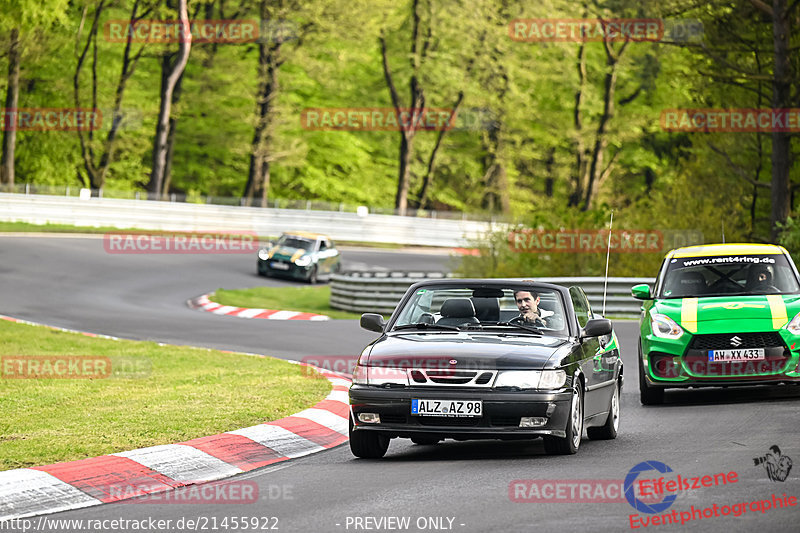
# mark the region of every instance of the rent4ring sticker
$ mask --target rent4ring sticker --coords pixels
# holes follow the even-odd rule
[[[457,417],[478,417],[482,416],[482,401],[478,400],[467,401],[455,400],[412,399],[411,410],[411,415],[427,415]]]

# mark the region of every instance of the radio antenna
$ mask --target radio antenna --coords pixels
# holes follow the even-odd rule
[[[610,217],[609,234],[608,238],[607,253],[605,273],[604,287],[603,296],[603,310],[602,314],[605,318],[606,310],[606,299],[608,278],[608,274],[610,254],[611,234],[613,227],[613,210]]]
[[[722,222],[721,220],[722,238],[722,243],[725,244],[724,224],[724,219]]]

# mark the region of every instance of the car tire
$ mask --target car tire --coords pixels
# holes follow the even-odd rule
[[[370,431],[354,431],[351,419],[349,430],[349,442],[351,451],[355,457],[370,459],[378,459],[383,457],[388,449],[390,439],[387,437],[378,433]]]
[[[544,436],[544,447],[546,452],[551,455],[569,455],[577,453],[579,448],[584,426],[583,413],[583,389],[580,381],[577,376],[573,376],[572,397],[570,404],[570,411],[566,429],[566,437]]]
[[[640,345],[638,361],[639,373],[639,379],[640,401],[643,405],[661,405],[664,401],[664,389],[660,388],[650,387],[647,383],[645,376],[643,358]]]
[[[437,444],[442,440],[437,438],[431,437],[412,437],[410,440],[417,445],[433,445]]]
[[[620,415],[620,388],[619,383],[616,383],[614,392],[610,401],[608,417],[603,426],[587,428],[587,436],[593,440],[609,440],[617,438]]]
[[[310,284],[316,284],[318,281],[318,272],[316,264],[312,269],[309,275],[308,282]]]

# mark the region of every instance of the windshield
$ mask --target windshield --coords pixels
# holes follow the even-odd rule
[[[661,298],[703,297],[712,296],[741,295],[785,294],[798,292],[798,281],[785,256],[781,254],[673,258],[668,265],[661,291]]]
[[[284,235],[277,241],[276,246],[300,249],[310,251],[313,249],[314,241],[293,236],[288,236]]]
[[[423,330],[427,331],[480,330],[486,332],[507,332],[555,335],[567,335],[567,323],[560,294],[554,290],[509,284],[508,286],[479,287],[465,286],[427,287],[418,289],[399,311],[398,318],[391,330]]]

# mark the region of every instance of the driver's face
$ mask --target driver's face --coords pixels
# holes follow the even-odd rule
[[[534,299],[530,292],[522,291],[516,294],[516,303],[521,314],[526,315],[532,312],[538,312],[538,304],[540,300],[538,296]]]

